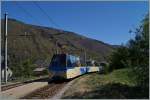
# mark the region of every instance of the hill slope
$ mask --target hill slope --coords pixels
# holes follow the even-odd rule
[[[22,61],[26,59],[32,59],[33,62],[39,64],[43,63],[42,64],[42,66],[44,66],[43,64],[47,65],[50,61],[51,58],[54,53],[56,53],[56,48],[58,48],[59,52],[65,52],[73,54],[80,55],[82,58],[83,56],[83,51],[84,49],[87,53],[87,59],[91,58],[96,60],[99,61],[105,60],[106,57],[112,52],[113,48],[114,47],[110,45],[97,40],[91,39],[80,35],[76,33],[61,30],[45,27],[32,25],[26,24],[20,21],[12,19],[9,19],[8,22],[8,50],[9,64],[11,65],[20,61]],[[2,19],[1,23],[1,27],[2,31],[3,34],[4,33],[4,22]],[[3,46],[3,35],[2,33],[2,48]],[[29,35],[31,36],[21,36],[25,34]],[[58,47],[55,46],[57,40],[57,43]]]

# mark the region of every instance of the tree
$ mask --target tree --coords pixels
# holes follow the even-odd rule
[[[114,51],[110,57],[109,62],[110,60],[109,65],[109,71],[111,71],[115,69],[126,68],[124,67],[130,66],[126,64],[129,64],[130,61],[128,60],[129,54],[128,48],[122,45],[123,46],[119,47],[116,51]]]
[[[33,75],[33,71],[35,67],[35,66],[30,59],[26,59],[28,60],[25,60],[21,62],[19,62],[12,67],[13,72],[13,76],[16,77],[29,77]]]
[[[23,76],[25,77],[29,77],[33,75],[33,71],[35,67],[34,64],[32,64],[31,60],[28,59],[22,63],[23,67]]]
[[[128,44],[129,49],[130,57],[129,57],[131,61],[132,71],[134,75],[136,80],[137,80],[137,84],[143,87],[148,87],[149,85],[149,20],[148,16],[149,16],[148,14],[142,22],[142,24],[138,29],[137,28],[135,32],[136,34],[135,38],[129,41],[129,46]]]

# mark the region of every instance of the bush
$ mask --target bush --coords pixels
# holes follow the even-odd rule
[[[110,60],[109,65],[110,63],[109,67],[109,71],[111,71],[115,69],[125,68],[131,66],[129,65],[130,63],[129,62],[131,61],[128,60],[129,56],[129,52],[128,48],[122,45],[121,47],[117,48],[116,52],[115,50],[114,52],[110,57],[109,62]]]
[[[27,60],[22,63],[23,68],[22,72],[23,70],[23,76],[26,77],[31,77],[33,75],[33,71],[35,67],[34,64],[32,64],[31,60],[27,59],[29,60]]]
[[[17,63],[17,64],[12,67],[13,75],[13,77],[29,77],[33,75],[33,70],[35,67],[31,60],[29,59],[26,60],[22,62]]]
[[[103,68],[102,72],[105,74],[109,73],[109,65],[107,64],[102,63],[101,65]]]

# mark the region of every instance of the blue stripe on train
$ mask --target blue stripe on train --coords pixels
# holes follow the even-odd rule
[[[82,74],[86,73],[86,68],[82,67],[84,68],[80,68],[80,73]]]
[[[86,73],[91,69],[88,67],[81,67],[80,70],[81,75],[82,74]]]

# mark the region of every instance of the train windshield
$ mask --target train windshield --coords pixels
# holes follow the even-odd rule
[[[51,64],[50,66],[53,67],[66,67],[66,55],[64,54],[60,54],[62,55],[54,55],[52,59]]]
[[[68,55],[67,58],[67,67],[79,67],[80,65],[80,61],[79,57],[74,56],[70,55]]]

